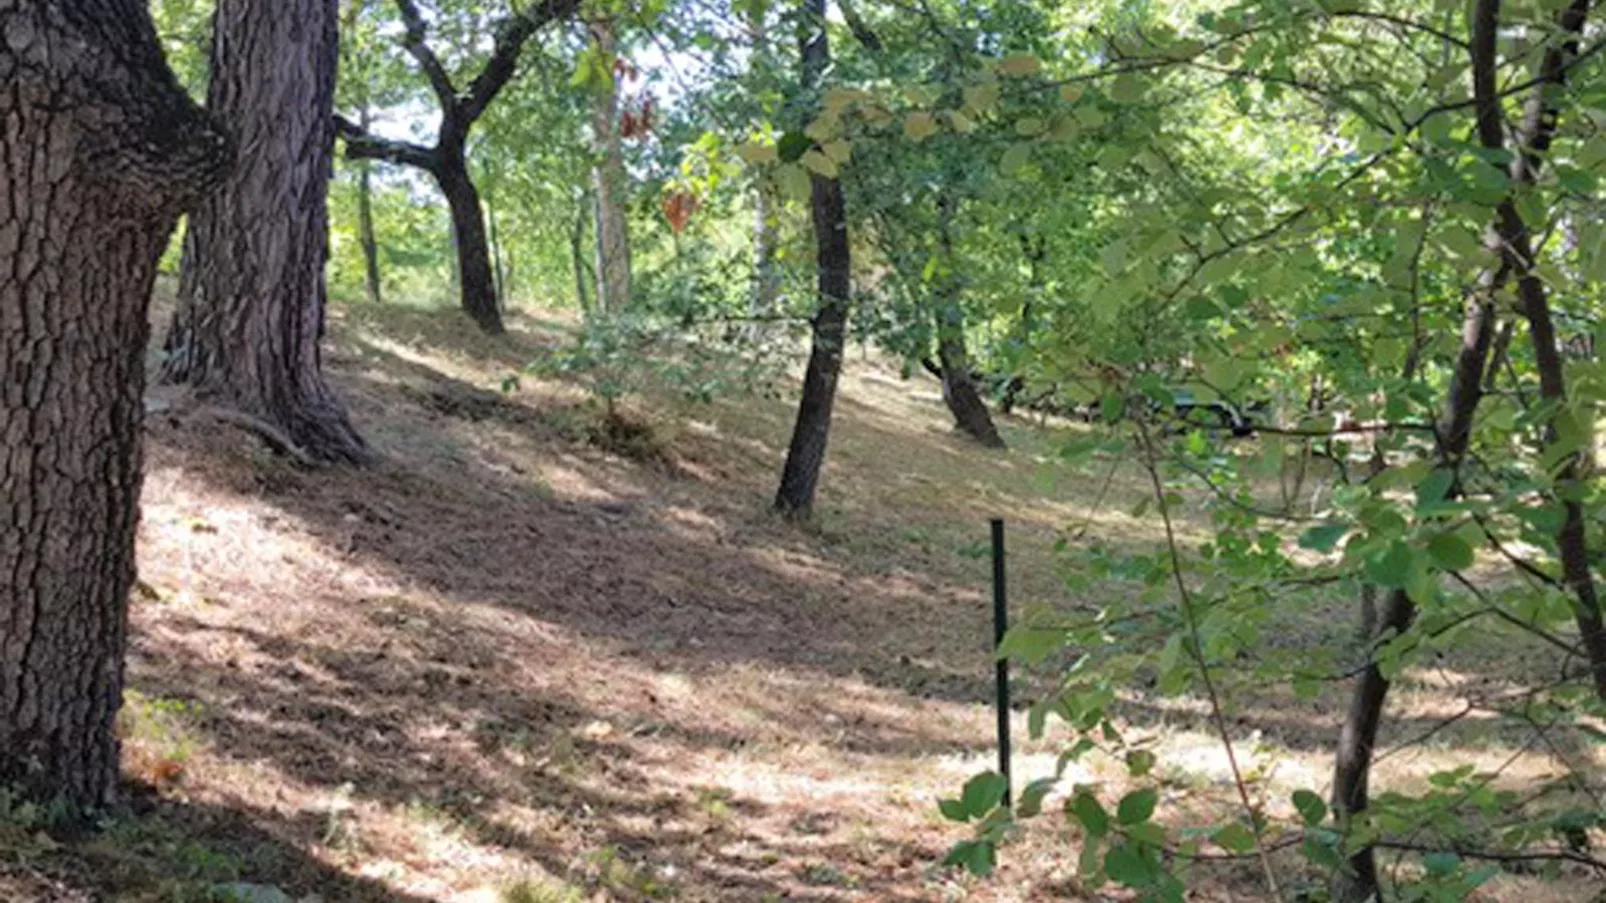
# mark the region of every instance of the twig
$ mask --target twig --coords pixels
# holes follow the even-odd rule
[[[1218,693],[1205,656],[1193,597],[1182,574],[1182,560],[1162,482],[1156,464],[1155,450],[1146,424],[1140,421],[1137,425],[1145,452],[1144,463],[1149,475],[1163,524],[1173,577],[1190,637],[1189,650],[1198,666],[1216,729],[1223,746],[1238,793],[1254,837],[1257,850],[1271,896],[1279,902],[1282,898],[1269,854],[1262,840],[1259,822],[1237,759]]]

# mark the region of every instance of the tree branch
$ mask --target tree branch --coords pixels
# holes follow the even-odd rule
[[[466,126],[479,118],[489,104],[516,73],[518,60],[525,44],[539,29],[551,22],[568,17],[576,12],[581,0],[542,0],[502,23],[497,32],[491,55],[470,86],[457,111]]]
[[[434,150],[413,143],[376,137],[357,124],[337,114],[334,118],[337,133],[345,140],[346,158],[354,160],[371,159],[432,170],[436,162]]]
[[[458,94],[439,58],[425,41],[426,25],[415,3],[411,0],[394,0],[406,27],[401,44],[418,63],[425,74],[446,116],[455,116],[459,105]]]

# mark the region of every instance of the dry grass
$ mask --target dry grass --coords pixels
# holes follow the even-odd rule
[[[952,435],[935,386],[854,357],[844,380],[817,526],[793,529],[765,513],[791,422],[789,403],[730,397],[666,424],[668,467],[609,454],[584,439],[582,397],[571,385],[526,381],[510,396],[497,391],[504,377],[560,339],[563,322],[522,320],[510,339],[486,340],[456,314],[358,308],[334,324],[329,370],[381,460],[369,470],[303,470],[265,451],[249,435],[158,417],[151,425],[129,675],[138,697],[128,728],[128,771],[145,782],[137,817],[98,841],[20,853],[21,841],[0,842],[0,899],[178,899],[217,882],[254,880],[326,900],[843,900],[882,901],[1106,899],[1077,890],[1074,840],[1051,820],[1008,852],[996,879],[980,884],[934,865],[959,833],[936,818],[934,801],[992,762],[987,562],[976,554],[992,514],[1010,518],[1015,597],[1022,604],[1063,602],[1052,545],[1064,525],[1084,522],[1126,544],[1152,544],[1156,525],[1122,515],[1142,491],[1136,473],[1118,472],[1102,508],[1088,510],[1104,479],[1058,461],[1055,438],[1019,421],[1004,424],[1009,454],[987,452]],[[1239,712],[1243,745],[1272,801],[1298,786],[1324,786],[1336,700],[1294,701],[1269,691]],[[1133,696],[1134,732],[1155,736],[1168,777],[1167,802],[1194,814],[1221,811],[1224,762],[1193,704]],[[1393,738],[1456,709],[1471,680],[1420,675],[1402,695]],[[1495,765],[1513,751],[1497,732],[1472,724],[1448,735],[1455,756]],[[1431,750],[1384,764],[1380,787],[1420,781],[1451,753]],[[1200,899],[1256,900],[1253,873],[1227,869],[1208,877]],[[1343,600],[1314,599],[1300,617],[1316,642],[1343,631]],[[1052,768],[1054,747],[1027,745],[1015,766],[1025,778]],[[1534,781],[1557,770],[1549,755],[1522,755],[1513,779]],[[1075,778],[1119,787],[1122,770],[1094,757]],[[1540,903],[1535,888],[1509,881],[1502,894]]]

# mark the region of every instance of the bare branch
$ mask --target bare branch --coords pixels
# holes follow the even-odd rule
[[[518,61],[525,44],[540,29],[548,23],[574,15],[580,4],[580,0],[542,0],[502,23],[497,32],[491,55],[468,89],[458,111],[465,125],[473,123],[481,116],[488,105],[516,73]]]
[[[406,27],[401,44],[418,63],[425,74],[446,116],[455,115],[459,102],[458,94],[439,58],[426,42],[426,24],[413,0],[394,0]]]
[[[337,132],[345,141],[346,157],[353,160],[369,159],[433,170],[436,164],[435,154],[432,149],[408,142],[381,138],[374,136],[357,124],[337,114],[334,118]]]

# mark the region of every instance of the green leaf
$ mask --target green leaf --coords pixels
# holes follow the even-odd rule
[[[1066,630],[1034,627],[1027,625],[1018,625],[1009,629],[997,650],[997,657],[1015,659],[1030,665],[1039,664],[1051,654],[1064,647],[1068,640]]]
[[[778,140],[776,147],[780,160],[789,163],[797,162],[813,145],[812,140],[803,132],[789,131]]]
[[[968,822],[971,816],[960,800],[942,799],[938,803],[938,808],[943,817],[949,820],[959,822]]]
[[[1321,823],[1326,819],[1328,812],[1327,804],[1320,796],[1309,790],[1302,789],[1294,792],[1292,796],[1292,802],[1307,827],[1313,827]]]
[[[1111,848],[1105,855],[1103,866],[1106,874],[1113,880],[1128,887],[1143,887],[1155,882],[1159,874],[1158,863],[1129,844],[1123,844]]]
[[[1226,825],[1212,835],[1212,840],[1223,849],[1233,853],[1246,853],[1254,849],[1256,841],[1253,833],[1241,824],[1234,822]]]
[[[940,129],[935,117],[932,113],[924,111],[915,111],[908,114],[905,118],[903,126],[904,135],[907,139],[917,143],[921,142],[935,133]]]
[[[1403,588],[1408,581],[1414,556],[1410,547],[1402,540],[1392,540],[1385,549],[1368,556],[1365,563],[1366,576],[1372,582],[1382,587],[1394,589]]]
[[[811,149],[803,154],[800,162],[803,167],[827,179],[836,179],[839,174],[838,166],[833,160],[820,151]]]
[[[1299,546],[1305,549],[1321,552],[1330,552],[1337,544],[1349,531],[1350,527],[1345,524],[1327,524],[1309,528],[1299,537]]]
[[[1443,468],[1437,468],[1416,486],[1417,507],[1419,511],[1443,501],[1454,480],[1454,474],[1451,470]]]
[[[1461,859],[1457,854],[1450,852],[1435,852],[1423,856],[1422,863],[1425,870],[1431,875],[1442,877],[1453,874],[1460,865]]]
[[[1031,141],[1022,141],[1014,144],[1007,149],[1000,160],[999,166],[1000,172],[1006,175],[1013,175],[1029,160],[1033,146]]]
[[[1438,534],[1428,543],[1428,551],[1434,562],[1444,570],[1453,572],[1465,570],[1473,565],[1475,558],[1474,551],[1469,542],[1454,532]]]
[[[942,862],[943,866],[961,866],[971,873],[983,877],[990,875],[995,866],[995,847],[991,842],[983,840],[967,840],[956,844]]]
[[[1070,811],[1077,819],[1092,838],[1100,838],[1106,835],[1109,829],[1109,817],[1107,812],[1093,795],[1085,790],[1079,790],[1073,798],[1069,807]]]
[[[1151,772],[1156,762],[1156,756],[1152,751],[1144,749],[1131,750],[1125,757],[1129,775],[1133,777],[1142,777]]]
[[[1012,77],[1023,77],[1032,75],[1040,71],[1042,64],[1040,59],[1031,54],[1020,53],[1007,56],[998,62],[998,70],[1000,74]]]
[[[779,154],[776,146],[753,141],[747,141],[736,147],[735,152],[738,157],[750,165],[760,165],[779,161]]]
[[[1129,826],[1148,821],[1155,809],[1158,799],[1158,789],[1151,787],[1133,791],[1125,795],[1118,804],[1117,817],[1120,824]]]
[[[1023,817],[1034,817],[1040,813],[1043,799],[1053,790],[1057,783],[1057,779],[1050,777],[1035,780],[1029,783],[1023,790],[1016,808],[1017,814]]]
[[[984,772],[973,777],[966,783],[961,796],[961,803],[967,812],[974,817],[981,817],[1000,804],[1007,787],[1007,780],[1001,775],[994,772]]]

